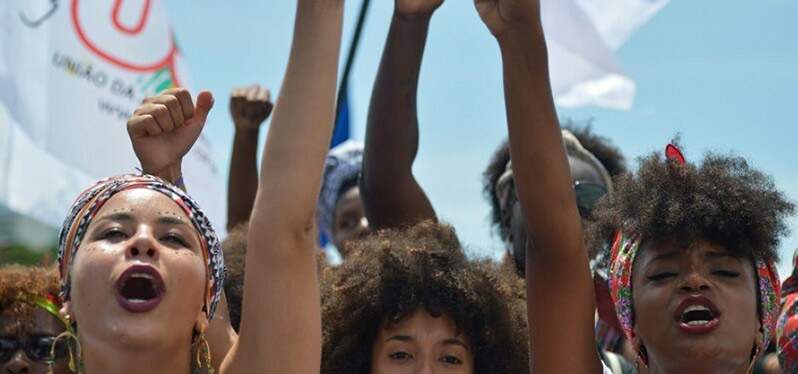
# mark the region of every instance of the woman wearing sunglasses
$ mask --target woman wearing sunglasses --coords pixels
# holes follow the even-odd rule
[[[64,343],[54,344],[59,336],[66,331],[66,326],[58,312],[61,306],[57,303],[58,279],[55,273],[42,268],[11,265],[0,268],[0,373],[7,374],[47,374],[52,364],[52,374],[68,374],[68,358]]]
[[[484,174],[484,193],[491,201],[493,222],[508,247],[514,267],[521,276],[525,275],[525,255],[528,236],[524,219],[515,190],[512,165],[509,152],[509,143],[505,142],[495,154],[489,167]],[[612,161],[603,161],[585,147],[575,133],[569,130],[562,130],[563,144],[565,148],[578,209],[583,220],[587,219],[596,203],[612,190],[612,176],[624,171],[623,160],[619,152],[606,143],[601,146],[615,152]],[[592,136],[589,131],[582,130],[576,133],[582,135],[583,139],[589,140]],[[612,173],[605,167],[605,163],[615,166]]]
[[[611,196],[595,207],[593,229],[588,230],[591,248],[601,248],[610,252],[610,288],[619,322],[637,355],[638,373],[748,373],[774,336],[779,307],[779,281],[775,272],[776,248],[786,229],[785,219],[795,208],[775,186],[772,180],[737,156],[708,155],[699,163],[688,163],[676,146],[668,146],[664,156],[659,151],[642,160],[637,173],[619,179]],[[607,373],[596,351],[594,325],[595,299],[586,247],[554,104],[548,70],[548,52],[540,19],[540,0],[479,0],[482,16],[501,45],[509,132],[513,162],[518,166],[515,180],[522,211],[535,245],[527,247],[527,295],[532,371],[540,373]]]

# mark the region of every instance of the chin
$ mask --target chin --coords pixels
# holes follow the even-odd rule
[[[122,311],[106,316],[105,320],[100,327],[105,331],[95,331],[98,336],[102,336],[102,340],[108,344],[117,345],[126,349],[151,349],[155,347],[163,347],[173,341],[182,341],[181,336],[185,335],[185,339],[190,339],[193,327],[190,321],[186,320],[176,321],[174,317],[180,315],[179,313],[171,313],[171,319],[169,311],[163,310],[163,313],[141,314],[133,314]]]

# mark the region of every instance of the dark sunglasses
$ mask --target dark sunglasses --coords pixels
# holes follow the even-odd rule
[[[574,184],[574,188],[578,210],[581,217],[586,219],[596,205],[608,192],[607,188],[602,185],[596,183],[576,181]]]
[[[4,338],[0,338],[0,363],[8,362],[18,350],[23,350],[29,359],[42,363],[50,363],[66,356],[67,352],[66,342],[59,342],[55,348],[54,355],[51,355],[51,349],[56,340],[54,336],[40,336],[36,337],[29,337],[26,341],[21,341],[16,339]]]

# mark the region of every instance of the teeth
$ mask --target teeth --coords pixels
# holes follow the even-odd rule
[[[691,326],[696,326],[705,325],[709,323],[709,321],[701,320],[693,320],[695,321],[690,321],[686,323]]]
[[[127,301],[131,303],[143,303],[147,302],[147,300],[137,299],[128,299]]]
[[[142,278],[150,280],[151,280],[155,279],[149,274],[145,273],[137,273],[132,275],[131,274],[131,278]]]
[[[691,305],[684,310],[683,314],[694,311],[711,311],[710,309],[705,306],[701,305]]]

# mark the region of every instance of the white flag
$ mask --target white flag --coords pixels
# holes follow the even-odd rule
[[[161,1],[146,0],[27,0],[0,2],[0,175],[0,203],[13,211],[59,228],[73,199],[94,180],[111,175],[134,172],[138,164],[129,141],[125,126],[127,119],[143,98],[174,86],[186,86],[185,69]],[[201,204],[215,225],[221,229],[226,207],[221,177],[211,158],[211,143],[202,136],[184,160],[183,168],[189,191]]]
[[[631,108],[635,93],[635,82],[625,74],[615,58],[615,52],[628,38],[636,30],[667,4],[669,0],[542,0],[543,22],[549,48],[551,76],[554,94],[558,105],[569,107],[591,105],[627,110]]]

